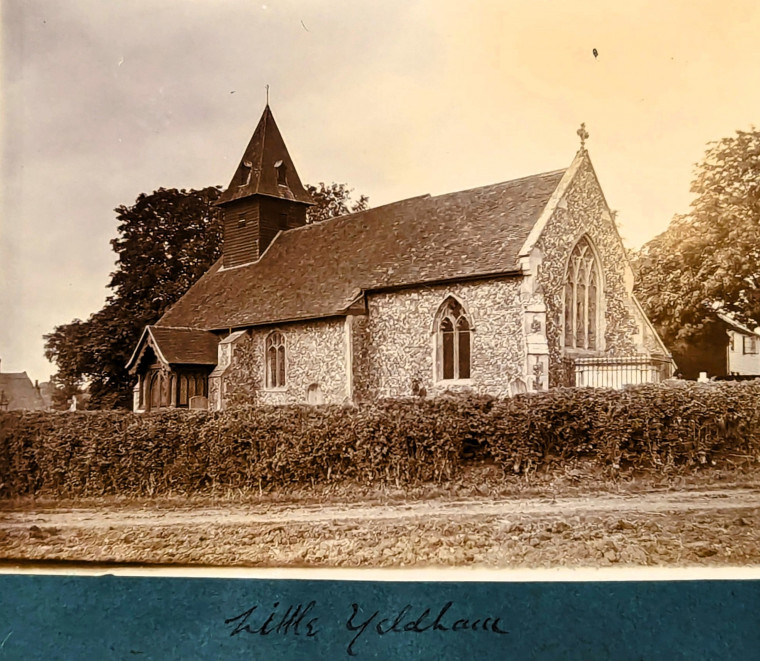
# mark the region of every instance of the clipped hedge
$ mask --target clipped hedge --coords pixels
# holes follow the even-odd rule
[[[141,415],[124,412],[12,412],[0,414],[0,496],[44,495],[77,496],[109,494],[146,495],[234,489],[268,489],[348,480],[366,484],[385,483],[403,485],[452,479],[466,462],[493,460],[506,471],[524,472],[570,460],[586,459],[612,470],[622,467],[663,471],[675,466],[708,464],[735,456],[760,460],[760,381],[736,383],[653,385],[620,390],[561,389],[500,399],[478,396],[443,397],[432,400],[399,400],[358,407],[314,407],[300,406],[241,408],[217,413],[172,411]]]

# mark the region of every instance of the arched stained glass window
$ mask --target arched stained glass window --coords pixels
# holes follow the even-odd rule
[[[566,348],[587,349],[595,350],[599,348],[599,339],[598,334],[601,288],[600,284],[599,265],[587,237],[583,237],[576,245],[570,257],[564,289],[564,344]]]
[[[438,379],[443,380],[469,379],[471,374],[471,325],[460,303],[455,298],[448,298],[444,303],[439,312],[436,332],[437,338],[437,371]]]
[[[267,388],[280,388],[285,386],[285,340],[282,332],[275,331],[267,336],[266,343],[266,382]]]

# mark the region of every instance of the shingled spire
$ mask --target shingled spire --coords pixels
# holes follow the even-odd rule
[[[227,268],[257,260],[266,249],[278,232],[304,225],[306,221],[306,207],[313,203],[301,182],[270,109],[267,105],[228,187],[221,196],[217,204],[222,206],[224,215],[224,233],[223,266]]]

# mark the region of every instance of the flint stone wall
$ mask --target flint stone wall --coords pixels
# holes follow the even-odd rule
[[[232,354],[232,360],[223,377],[224,400],[227,407],[242,404],[302,404],[307,402],[307,392],[310,386],[318,386],[325,404],[340,404],[346,402],[348,396],[345,324],[344,318],[337,318],[283,325],[264,329],[254,329],[236,342]],[[286,355],[286,385],[282,388],[266,389],[265,358],[265,338],[274,330],[281,332],[285,339]]]
[[[448,390],[470,390],[477,393],[505,396],[510,394],[510,383],[516,378],[525,378],[525,338],[523,330],[523,308],[520,298],[521,277],[506,277],[500,279],[445,285],[423,286],[390,293],[370,294],[367,299],[368,315],[354,325],[355,399],[411,396],[415,386],[429,396],[438,395]],[[434,374],[435,318],[442,304],[450,294],[456,297],[463,305],[471,324],[471,379],[465,385],[437,381]]]
[[[604,340],[604,355],[631,356],[637,353],[634,338],[637,333],[630,288],[626,282],[627,257],[618,233],[610,216],[601,190],[589,162],[584,160],[562,199],[547,223],[535,246],[542,254],[542,263],[536,278],[543,291],[547,308],[546,334],[549,347],[550,386],[560,385],[563,379],[562,366],[563,349],[561,335],[562,330],[563,290],[567,261],[577,241],[584,235],[588,235],[600,259],[603,276],[603,293],[602,300]]]

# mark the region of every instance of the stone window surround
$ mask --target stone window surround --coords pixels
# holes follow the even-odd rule
[[[606,299],[605,295],[606,287],[604,271],[598,250],[592,239],[586,231],[574,242],[568,255],[562,280],[563,285],[561,299],[562,303],[560,321],[561,325],[559,336],[560,347],[565,355],[572,357],[596,356],[605,351],[606,311]],[[597,282],[596,329],[596,347],[592,349],[566,346],[565,339],[566,300],[564,286],[568,278],[568,273],[571,266],[571,260],[577,246],[584,240],[589,247],[593,256]]]
[[[474,381],[471,370],[469,378],[444,379],[442,375],[443,371],[443,356],[442,339],[439,327],[449,300],[455,300],[461,307],[463,311],[463,315],[467,320],[469,325],[470,345],[470,371],[472,366],[475,343],[475,326],[473,317],[460,297],[450,292],[446,292],[437,308],[433,321],[431,335],[431,341],[433,357],[433,385],[445,387],[452,386],[461,386],[468,387],[473,385]]]
[[[287,376],[288,370],[288,353],[285,333],[279,328],[274,328],[266,336],[263,343],[264,349],[264,355],[263,366],[264,376],[263,380],[264,386],[263,391],[268,392],[286,392],[288,389],[288,380]],[[283,350],[283,368],[284,384],[276,386],[270,386],[271,380],[269,372],[269,363],[268,354],[270,342],[275,336],[279,336],[279,342],[278,346],[281,346]]]

